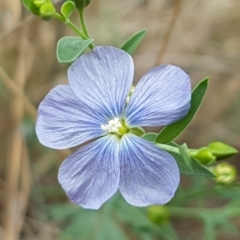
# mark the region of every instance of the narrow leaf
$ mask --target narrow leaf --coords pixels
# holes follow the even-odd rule
[[[131,36],[122,46],[121,49],[125,51],[131,55],[136,49],[143,39],[146,34],[146,29],[144,29],[140,31]]]
[[[70,17],[75,8],[75,3],[71,1],[67,1],[62,5],[61,10],[61,12],[63,16],[67,19]]]
[[[217,141],[213,142],[208,145],[208,148],[215,157],[216,155],[217,160],[220,160],[228,158],[237,154],[238,154],[238,150],[235,148],[225,143]]]
[[[57,58],[60,63],[70,63],[74,61],[83,51],[85,49],[94,41],[94,39],[90,39],[84,40],[78,37],[68,36],[60,39],[57,44]]]
[[[190,109],[188,113],[185,117],[178,121],[163,128],[158,135],[155,141],[158,143],[164,143],[162,144],[168,143],[174,140],[188,125],[192,120],[196,114],[201,104],[207,89],[208,85],[209,78],[205,78],[200,82],[198,84],[194,89],[192,93],[191,101],[191,105]]]
[[[32,0],[21,0],[23,5],[24,5],[25,8],[31,12],[36,15],[39,15],[39,11],[38,7],[34,4]]]

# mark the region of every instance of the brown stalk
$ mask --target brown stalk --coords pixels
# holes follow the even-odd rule
[[[20,176],[23,145],[22,137],[19,128],[19,124],[23,116],[24,108],[23,102],[19,101],[18,97],[14,96],[13,95],[11,105],[13,124],[12,128],[11,143],[8,150],[8,165],[6,177],[7,186],[6,193],[5,221],[4,224],[4,240],[14,240],[18,239],[18,235],[17,226],[20,219],[19,212],[19,184]],[[19,55],[17,61],[15,75],[15,81],[21,90],[24,88],[26,76],[25,73],[25,60],[26,38],[22,35],[20,40],[20,44]]]
[[[19,219],[16,228],[16,235],[19,236],[21,232],[24,225],[26,212],[27,210],[29,197],[30,195],[31,183],[32,181],[30,169],[30,163],[29,159],[27,146],[25,142],[23,140],[22,151],[22,159],[20,173],[20,185],[19,183],[20,188],[19,197],[19,204],[18,213]]]
[[[0,79],[4,84],[10,93],[11,92],[14,96],[15,98],[21,99],[21,102],[23,102],[25,106],[26,110],[30,116],[34,119],[38,118],[37,117],[37,111],[35,107],[31,102],[26,96],[20,86],[12,79],[11,78],[1,66],[0,67]]]
[[[17,98],[21,101],[22,101],[28,114],[34,119],[36,120],[37,118],[37,111],[35,107],[25,94],[24,92],[16,82],[11,79],[11,78],[4,69],[0,66],[0,79],[4,84],[10,93],[11,93]],[[59,151],[58,151],[61,158],[65,158],[66,157],[71,153],[70,150],[61,150]]]
[[[180,0],[176,0],[176,3],[175,3],[171,19],[169,25],[165,34],[163,38],[162,44],[157,55],[155,64],[156,66],[161,64],[162,62],[162,60],[167,49],[173,32],[174,30],[175,25],[179,15],[180,14],[181,6],[182,1]]]

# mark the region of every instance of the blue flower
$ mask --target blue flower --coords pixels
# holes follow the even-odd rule
[[[163,65],[152,69],[140,80],[129,98],[129,94],[132,84],[134,72],[133,60],[130,55],[119,49],[112,47],[96,47],[93,51],[78,58],[71,66],[68,71],[69,85],[60,85],[51,90],[39,106],[39,115],[36,126],[36,131],[39,139],[42,144],[51,148],[62,149],[73,147],[94,139],[95,140],[82,147],[66,159],[61,165],[58,177],[59,181],[69,198],[75,203],[85,208],[97,209],[115,193],[118,189],[128,203],[137,206],[146,206],[156,204],[164,204],[172,198],[178,186],[180,177],[178,166],[172,156],[152,143],[132,134],[129,130],[134,127],[157,126],[163,126],[174,122],[186,115],[190,107],[191,89],[189,76],[178,67],[170,65]]]

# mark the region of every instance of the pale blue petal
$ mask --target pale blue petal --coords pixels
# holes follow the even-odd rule
[[[131,134],[127,134],[122,137],[120,149],[120,164],[121,168],[120,179],[120,191],[127,202],[136,206],[147,206],[157,204],[161,205],[166,203],[171,200],[178,186],[180,179],[180,175],[178,167],[173,157],[168,153],[160,149],[151,143]]]
[[[131,56],[122,50],[112,47],[96,47],[93,51],[78,58],[71,66],[68,71],[69,83],[73,90],[80,100],[93,109],[105,116],[108,120],[122,115],[125,105],[127,96],[133,81],[134,66]]]
[[[183,70],[178,67],[170,65],[163,65],[153,69],[144,76],[137,85],[134,91],[126,110],[127,123],[131,126],[163,126],[174,122],[180,119],[186,115],[190,108],[191,90],[190,78]]]
[[[63,162],[60,168],[58,178],[61,185],[71,201],[85,208],[93,209],[97,209],[117,191],[119,184],[120,173],[119,158],[117,146],[119,140],[114,136],[106,136],[81,148]]]
[[[44,145],[48,147],[59,149],[63,149],[71,147],[76,146],[94,138],[105,135],[105,132],[101,128],[101,124],[105,121],[102,117],[83,103],[77,98],[75,94],[72,90],[69,85],[60,85],[51,90],[44,99],[41,103],[39,107],[38,114],[39,114],[36,125],[36,132],[40,142]]]

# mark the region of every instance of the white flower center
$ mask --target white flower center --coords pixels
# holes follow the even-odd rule
[[[107,123],[109,124],[103,125],[102,123],[101,128],[105,131],[111,133],[115,133],[120,134],[119,129],[122,128],[123,128],[123,126],[119,119],[120,118],[115,118],[111,120]]]

